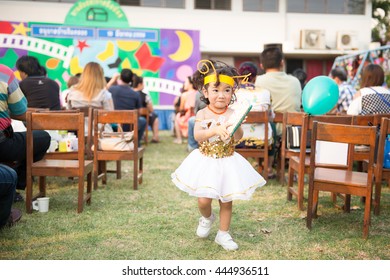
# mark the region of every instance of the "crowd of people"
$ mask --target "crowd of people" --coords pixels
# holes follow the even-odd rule
[[[297,69],[291,76],[285,72],[284,57],[282,50],[276,45],[264,49],[260,57],[260,65],[250,61],[243,62],[237,69],[219,61],[206,60],[198,70],[184,80],[182,94],[175,99],[175,114],[173,119],[174,143],[179,145],[187,141],[188,156],[172,174],[172,180],[178,188],[198,198],[198,207],[201,215],[196,234],[202,238],[208,237],[213,223],[216,219],[212,210],[212,199],[218,200],[220,209],[220,223],[215,242],[227,250],[236,250],[238,246],[229,232],[232,215],[232,202],[237,199],[249,199],[257,188],[263,186],[267,180],[276,177],[273,169],[275,148],[280,141],[281,133],[281,124],[269,123],[268,141],[271,145],[269,152],[268,178],[261,177],[246,159],[235,153],[235,149],[261,146],[265,140],[256,136],[263,134],[264,126],[244,124],[231,135],[229,131],[229,118],[235,110],[234,106],[244,100],[252,105],[252,111],[269,111],[272,120],[273,112],[301,112],[302,94],[306,83],[307,75],[302,69]],[[138,131],[140,146],[146,129],[150,126],[153,136],[151,143],[159,143],[159,118],[154,110],[151,96],[144,90],[143,77],[137,75],[130,69],[123,69],[118,73],[107,79],[101,66],[95,62],[87,63],[82,72],[69,78],[66,91],[61,92],[57,83],[48,77],[45,69],[34,56],[22,56],[17,61],[15,66],[19,72],[21,81],[19,82],[10,68],[0,64],[0,93],[3,97],[0,105],[0,228],[14,225],[21,217],[21,210],[11,208],[13,203],[24,199],[16,190],[24,190],[26,182],[26,132],[15,132],[12,128],[12,119],[24,121],[27,108],[42,108],[51,110],[75,109],[87,106],[109,110],[139,110]],[[357,90],[348,83],[349,79],[346,69],[342,67],[332,69],[330,76],[339,87],[339,99],[332,112],[338,114],[361,115],[381,113],[390,113],[390,91],[385,85],[383,68],[379,65],[368,63],[362,70],[360,88]],[[44,131],[34,131],[34,161],[42,159],[50,145],[50,135]],[[141,112],[141,108],[147,108],[149,123]],[[115,130],[116,126],[108,125],[105,130]],[[123,131],[129,131],[129,127],[123,127]]]
[[[148,125],[144,116],[139,115],[139,147],[147,125],[151,126],[153,133],[152,143],[159,143],[158,128],[158,116],[153,110],[152,100],[149,95],[143,91],[143,80],[129,69],[122,69],[121,73],[115,74],[107,83],[102,66],[95,62],[90,62],[86,64],[82,72],[70,77],[67,82],[67,89],[61,92],[58,83],[48,77],[45,67],[41,65],[36,57],[24,55],[18,59],[15,66],[20,76],[19,82],[12,69],[0,63],[0,94],[3,100],[0,104],[0,228],[13,225],[20,220],[22,213],[19,209],[12,209],[12,203],[25,200],[19,192],[26,188],[26,131],[14,131],[15,121],[25,122],[28,108],[48,110],[54,110],[75,109],[88,106],[108,110],[129,110],[147,108],[150,114]],[[33,131],[34,143],[34,161],[41,160],[45,155],[50,145],[51,137],[47,131]],[[112,131],[117,128],[113,125],[105,125],[104,130]],[[131,128],[123,127],[124,132]],[[86,133],[88,128],[86,119]]]

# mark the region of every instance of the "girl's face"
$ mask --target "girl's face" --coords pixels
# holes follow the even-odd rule
[[[210,102],[210,106],[220,109],[226,108],[230,103],[233,93],[233,88],[229,85],[224,83],[220,83],[217,87],[214,82],[211,82],[208,87],[207,90],[203,87],[203,93],[206,98],[208,98],[209,102]]]

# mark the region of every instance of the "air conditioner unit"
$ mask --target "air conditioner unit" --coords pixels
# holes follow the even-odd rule
[[[325,41],[325,30],[308,30],[304,29],[306,30],[301,30],[300,38],[301,48],[304,49],[324,49],[326,48]]]
[[[358,35],[356,31],[339,31],[338,33],[337,31],[337,36],[336,45],[337,49],[342,50],[351,50],[358,49]]]

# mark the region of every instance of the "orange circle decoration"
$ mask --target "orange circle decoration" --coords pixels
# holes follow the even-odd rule
[[[51,58],[47,60],[46,63],[46,67],[49,69],[53,69],[57,68],[60,62],[60,60],[56,58]]]

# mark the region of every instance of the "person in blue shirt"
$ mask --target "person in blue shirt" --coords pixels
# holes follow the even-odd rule
[[[110,86],[108,89],[111,92],[115,110],[129,110],[140,109],[142,106],[140,95],[132,89],[131,85],[133,78],[133,72],[129,69],[123,69],[117,79],[117,85]],[[145,117],[139,116],[138,122],[138,126],[139,146],[141,146],[141,139],[142,139],[147,125]],[[129,127],[123,126],[123,131],[129,131]]]

